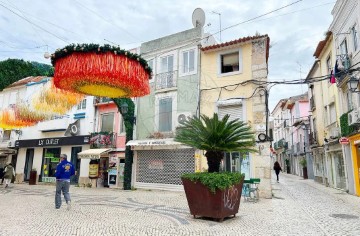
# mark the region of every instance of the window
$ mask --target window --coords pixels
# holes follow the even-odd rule
[[[239,52],[232,52],[234,53],[225,54],[221,55],[221,74],[226,73],[239,71]]]
[[[329,106],[330,114],[330,118],[329,122],[330,120],[329,124],[331,124],[335,122],[336,122],[336,114],[335,105],[334,103]]]
[[[347,45],[346,39],[344,39],[340,45],[340,52],[343,56],[344,55],[348,54]]]
[[[346,95],[347,101],[347,106],[349,112],[352,108],[353,109],[352,97],[352,93],[349,91],[348,90]]]
[[[160,59],[161,63],[160,67],[161,73],[168,72],[172,72],[173,70],[173,65],[174,57],[173,55],[170,55],[163,57]]]
[[[106,114],[101,114],[101,132],[113,132],[114,117],[114,113],[104,113]]]
[[[183,65],[182,72],[185,73],[189,73],[194,71],[195,69],[195,50],[193,49],[188,51],[183,52]]]
[[[155,69],[154,64],[154,59],[151,59],[147,61],[148,65],[151,69],[152,70],[152,74],[151,79],[153,79],[153,76],[155,73],[154,67]]]
[[[125,129],[124,120],[122,116],[121,117],[120,121],[119,134],[124,133],[125,133]]]
[[[77,108],[78,110],[85,109],[86,109],[86,99],[84,99],[78,104]]]
[[[172,98],[165,98],[159,100],[159,131],[162,132],[171,131],[172,129]]]
[[[3,133],[3,141],[5,141],[10,140],[11,132],[11,130],[4,130]]]
[[[359,45],[358,44],[358,33],[356,29],[356,25],[355,25],[351,28],[351,32],[353,39],[354,51],[356,51],[357,50]]]
[[[327,61],[326,59],[327,70],[328,74],[331,74],[332,66],[331,60],[331,56],[328,56]]]

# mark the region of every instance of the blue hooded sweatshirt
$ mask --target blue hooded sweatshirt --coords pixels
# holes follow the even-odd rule
[[[75,174],[75,170],[73,164],[65,159],[61,161],[57,166],[55,175],[57,180],[60,180],[70,182],[70,177]]]

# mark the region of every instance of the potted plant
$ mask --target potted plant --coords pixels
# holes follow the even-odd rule
[[[299,162],[299,163],[302,167],[303,171],[303,177],[304,179],[308,179],[307,168],[307,163],[306,158],[302,158]]]
[[[237,151],[242,152],[255,152],[254,146],[255,142],[254,134],[248,124],[242,121],[236,120],[229,121],[229,115],[225,115],[221,120],[215,112],[212,118],[201,114],[201,118],[193,117],[185,120],[176,132],[175,141],[179,142],[197,149],[206,151],[205,156],[207,158],[208,172],[185,174],[181,177],[186,195],[191,214],[195,217],[200,216],[213,218],[221,221],[226,217],[237,214],[239,208],[244,175],[237,173],[219,173],[220,168],[220,164],[225,152]]]

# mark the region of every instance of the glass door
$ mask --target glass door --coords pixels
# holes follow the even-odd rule
[[[27,149],[26,152],[26,157],[24,171],[24,180],[27,181],[30,179],[30,172],[32,168],[33,164],[34,153],[34,149]]]
[[[80,166],[81,162],[79,158],[78,160],[78,156],[77,154],[82,151],[82,147],[72,147],[71,154],[71,162],[74,166],[76,173],[75,171],[75,175],[70,178],[71,184],[77,184],[79,179],[80,173]]]

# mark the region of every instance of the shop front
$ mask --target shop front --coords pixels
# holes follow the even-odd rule
[[[343,190],[347,190],[347,180],[346,175],[347,175],[345,167],[345,160],[343,154],[342,147],[337,140],[327,143],[325,149],[327,171],[327,175],[329,180],[329,185],[334,188],[342,189]]]
[[[132,184],[135,188],[169,190],[183,190],[181,179],[181,175],[185,173],[191,173],[202,170],[201,156],[195,149],[185,146],[180,143],[176,142],[171,139],[161,139],[155,140],[133,140],[128,142],[127,145],[131,147],[134,152],[134,160],[133,169]]]
[[[123,188],[123,171],[125,160],[124,152],[118,152],[111,149],[88,149],[78,153],[78,157],[81,161],[80,170],[81,168],[81,174],[79,180],[79,184],[84,186],[93,187],[98,187]]]
[[[349,137],[351,151],[352,163],[354,176],[355,194],[355,195],[360,196],[360,134],[359,134]]]
[[[60,154],[64,153],[68,156],[68,160],[74,164],[76,172],[76,175],[72,177],[71,182],[73,183],[77,183],[78,177],[77,177],[80,173],[79,164],[77,160],[77,155],[81,150],[89,147],[89,136],[74,136],[72,137],[61,137],[40,139],[24,140],[16,140],[15,146],[19,148],[17,161],[18,165],[16,172],[17,178],[21,181],[29,181],[31,171],[36,171],[37,181],[42,182],[55,182],[56,180],[55,174],[56,170],[56,167],[60,160]]]

